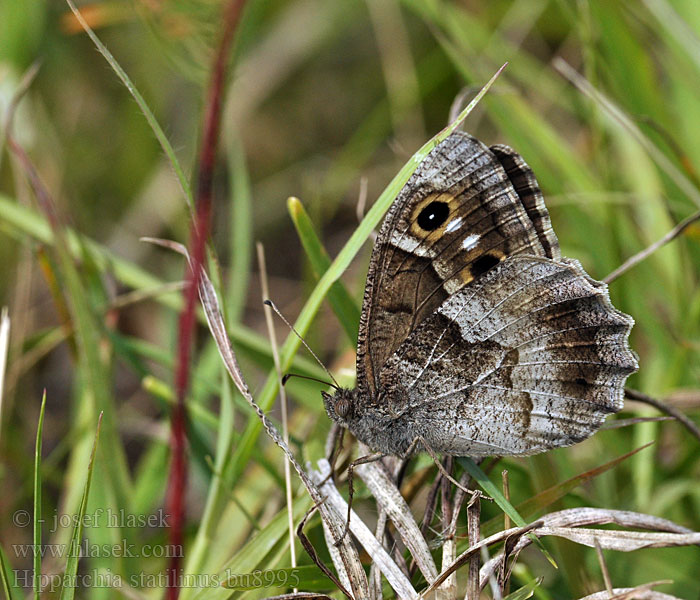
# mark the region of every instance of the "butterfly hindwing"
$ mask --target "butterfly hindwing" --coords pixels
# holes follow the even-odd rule
[[[411,419],[425,424],[425,436],[434,451],[474,456],[500,454],[530,454],[580,441],[598,429],[607,415],[621,408],[625,378],[636,369],[636,359],[626,342],[634,320],[612,307],[605,287],[591,281],[576,261],[558,262],[523,255],[503,262],[473,285],[453,294],[404,341],[382,370],[381,387],[393,415],[411,414]]]

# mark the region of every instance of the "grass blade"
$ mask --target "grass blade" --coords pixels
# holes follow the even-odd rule
[[[10,566],[11,566],[3,549],[0,546],[0,581],[6,600],[14,600],[23,598],[22,592],[11,578],[11,571]]]
[[[75,595],[75,584],[79,559],[84,519],[86,511],[96,452],[101,428],[102,418],[102,413],[100,413],[88,465],[85,483],[77,520],[73,530],[65,571],[62,590],[61,588],[60,600],[72,600]]]
[[[650,442],[599,466],[580,474],[542,491],[513,508],[522,516],[528,518],[537,511],[549,506],[580,485],[615,467],[638,452],[650,446]],[[482,525],[482,529],[487,536],[492,534],[499,530],[502,520],[500,516],[489,520]]]
[[[288,210],[300,240],[316,276],[321,277],[330,266],[331,260],[317,235],[307,212],[299,199],[295,197],[290,197],[287,202]],[[335,281],[328,292],[328,299],[331,306],[353,347],[357,346],[357,329],[360,317],[360,310],[346,288],[340,281]]]
[[[518,527],[523,527],[528,526],[526,522],[498,488],[472,459],[467,457],[458,457],[456,460],[473,478],[479,485],[496,503],[510,518]],[[553,558],[538,538],[530,534],[527,534],[539,548],[552,565],[557,569],[557,565]]]
[[[528,583],[522,587],[515,591],[505,596],[503,600],[525,600],[533,596],[535,592],[535,589],[539,587],[543,579],[542,577],[538,577],[538,578]]]
[[[156,138],[160,144],[174,171],[186,201],[191,211],[193,203],[192,196],[188,180],[167,137],[158,123],[155,117],[142,96],[126,73],[90,27],[72,1],[73,0],[65,0],[78,21],[93,42],[100,53],[104,56],[108,63],[133,97],[144,115]]]
[[[33,546],[34,550],[33,565],[33,578],[34,598],[38,600],[41,592],[41,552],[39,551],[42,542],[41,529],[42,520],[41,503],[42,498],[41,477],[42,438],[46,401],[46,390],[44,390],[41,405],[36,437],[35,448],[34,477],[34,504],[33,527]]]

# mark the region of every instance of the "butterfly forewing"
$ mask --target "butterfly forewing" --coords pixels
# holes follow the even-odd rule
[[[396,199],[385,219],[372,255],[364,299],[358,346],[358,389],[372,399],[376,397],[383,365],[416,328],[439,308],[446,298],[469,285],[508,257],[522,253],[545,257],[559,250],[534,176],[522,159],[518,162],[501,149],[499,158],[481,142],[460,131],[452,135],[434,149],[422,163]]]
[[[520,199],[537,233],[540,242],[544,247],[547,258],[557,259],[561,257],[558,241],[553,231],[550,218],[538,183],[533,172],[521,156],[508,146],[499,144],[489,147],[501,164]]]

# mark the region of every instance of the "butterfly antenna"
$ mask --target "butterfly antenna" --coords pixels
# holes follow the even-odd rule
[[[339,389],[335,384],[331,383],[315,377],[294,373],[288,373],[283,376],[282,381],[282,385],[285,385],[290,378],[294,377],[308,380],[317,382],[334,388]]]
[[[272,308],[277,315],[299,339],[304,346],[313,357],[329,376],[333,383],[333,387],[340,390],[340,386],[332,374],[314,352],[304,339],[278,309],[274,303],[271,300],[267,299],[262,303]]]

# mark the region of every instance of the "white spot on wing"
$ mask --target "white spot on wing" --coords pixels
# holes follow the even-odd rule
[[[464,239],[462,243],[462,248],[467,251],[473,249],[478,243],[481,236],[477,234],[471,234]]]
[[[451,233],[455,231],[461,226],[462,222],[462,217],[457,217],[457,218],[453,220],[449,223],[448,224],[445,229],[445,233]]]
[[[431,258],[434,256],[434,252],[431,248],[407,233],[401,233],[395,230],[392,234],[390,244],[411,254],[418,256]]]

